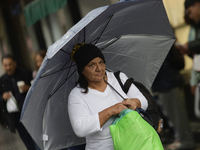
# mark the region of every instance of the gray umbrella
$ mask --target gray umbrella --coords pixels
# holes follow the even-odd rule
[[[35,80],[28,93],[23,107],[23,111],[21,115],[21,120],[28,131],[39,146],[42,149],[54,150],[81,144],[85,142],[85,138],[78,138],[73,131],[69,121],[67,105],[68,96],[78,78],[76,64],[73,63],[70,58],[70,54],[74,45],[82,42],[94,44],[102,50],[106,60],[106,65],[109,70],[116,71],[120,70],[136,80],[141,82],[149,89],[158,71],[174,41],[174,36],[165,11],[163,4],[161,0],[136,0],[134,1],[124,1],[108,6],[97,8],[84,17],[81,21],[74,26],[60,39],[48,48],[47,54],[37,75]]]

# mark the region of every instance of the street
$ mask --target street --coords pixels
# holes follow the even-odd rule
[[[26,150],[25,146],[24,145],[19,137],[19,135],[18,134],[14,134],[10,133],[11,132],[7,129],[3,129],[1,125],[0,127],[0,150]],[[196,143],[196,149],[194,150],[200,150],[200,122],[191,122],[191,127],[192,131],[194,134],[195,139]]]

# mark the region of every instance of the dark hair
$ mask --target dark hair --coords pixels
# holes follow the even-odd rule
[[[184,15],[184,19],[186,24],[193,25],[195,25],[195,21],[193,21],[193,20],[189,18],[188,14],[185,12]]]
[[[16,62],[16,61],[15,57],[11,54],[7,54],[3,56],[2,57],[1,62],[3,62],[3,59],[8,59],[9,58]]]
[[[191,6],[195,4],[195,2],[200,2],[200,0],[185,0],[184,7],[185,5],[185,9],[187,9]]]
[[[76,81],[76,86],[79,85],[81,89],[82,88],[86,91],[81,92],[84,93],[88,93],[88,82],[84,76],[83,74],[79,74],[79,78],[77,82]]]
[[[37,55],[37,54],[41,56],[43,59],[46,55],[46,51],[44,50],[40,50],[36,52],[35,55]]]

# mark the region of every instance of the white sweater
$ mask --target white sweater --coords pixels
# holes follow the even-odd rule
[[[108,84],[104,92],[101,92],[90,88],[87,94],[82,93],[83,89],[76,87],[72,90],[69,96],[68,103],[69,116],[73,129],[77,136],[82,137],[86,137],[86,150],[114,150],[113,145],[112,138],[110,132],[109,127],[115,119],[115,116],[111,117],[103,126],[104,127],[100,128],[99,116],[98,113],[107,108],[113,105],[122,101],[122,99]],[[141,101],[141,106],[145,111],[148,105],[147,101],[138,89],[132,84],[127,95],[123,91],[113,73],[107,71],[108,82],[125,98],[137,98]],[[123,84],[127,80],[127,76],[123,73],[119,73]]]

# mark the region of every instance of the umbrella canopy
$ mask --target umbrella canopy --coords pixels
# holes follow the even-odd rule
[[[106,66],[109,70],[116,71],[120,70],[136,80],[141,82],[149,89],[158,71],[173,43],[175,39],[164,8],[163,4],[161,0],[140,0],[138,1],[124,1],[108,6],[98,8],[92,11],[73,27],[61,38],[48,48],[47,54],[40,68],[35,80],[28,93],[23,107],[23,111],[21,115],[21,120],[28,131],[39,146],[42,149],[54,150],[81,144],[85,142],[85,138],[78,138],[73,131],[69,121],[67,105],[68,101],[68,96],[78,78],[76,64],[70,60],[70,55],[74,45],[82,42],[94,44],[102,50],[106,60]]]

